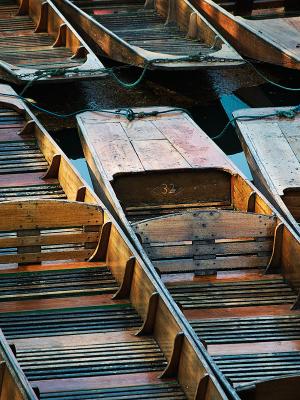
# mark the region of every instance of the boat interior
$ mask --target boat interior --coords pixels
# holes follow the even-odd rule
[[[300,15],[300,6],[298,0],[268,0],[264,1],[258,0],[236,0],[232,1],[224,0],[215,0],[215,3],[221,6],[230,12],[248,19],[262,19],[284,17],[292,17]]]
[[[24,75],[21,79],[26,80],[25,77],[37,70],[62,69],[83,67],[92,70],[103,66],[96,58],[89,53],[85,45],[79,38],[77,34],[64,19],[51,2],[44,2],[41,0],[2,0],[0,6],[0,50],[1,58],[0,65],[8,72]],[[74,79],[77,74],[73,74]]]
[[[7,85],[0,85],[0,192],[0,201],[24,199],[66,199],[96,203],[96,197],[84,184],[64,154],[48,133],[21,101],[4,95],[15,95],[14,91]]]
[[[177,0],[172,1],[166,0],[142,0],[119,1],[111,0],[97,1],[75,0],[71,2],[78,7],[107,29],[131,45],[146,50],[145,55],[148,56],[147,52],[157,53],[157,57],[165,55],[177,56],[200,55],[212,55],[221,49],[223,42],[216,32],[209,24],[204,21],[196,11],[187,1]]]
[[[134,223],[133,227],[145,251],[161,276],[162,280],[214,360],[222,372],[241,397],[247,399],[278,399],[295,398],[296,386],[287,390],[287,376],[292,376],[298,386],[300,377],[299,280],[299,242],[293,235],[275,216],[231,210],[214,210],[208,209],[162,216]],[[279,388],[278,394],[273,393],[275,386]]]
[[[65,156],[32,114],[20,100],[2,95],[0,99],[0,173],[1,187],[0,222],[0,400],[126,399],[211,399],[223,400],[227,398],[191,335],[189,325],[177,317],[175,306],[159,286],[98,199],[80,178]],[[7,86],[1,85],[0,92],[9,95],[15,93]]]

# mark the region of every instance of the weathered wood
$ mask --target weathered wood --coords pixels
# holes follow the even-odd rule
[[[61,154],[54,154],[50,165],[44,177],[44,179],[57,178],[59,173],[60,164],[61,160]]]
[[[102,64],[58,10],[52,2],[46,2],[42,0],[12,0],[1,5],[0,12],[1,25],[0,30],[0,48],[2,67],[0,67],[0,78],[19,84],[26,84],[29,80],[32,84],[43,81],[53,82],[62,81],[71,81],[75,79],[85,79],[91,77],[101,77],[106,75]],[[47,74],[42,72],[48,69],[56,69],[56,74]],[[61,69],[61,75],[57,72]],[[68,69],[72,69],[69,74]],[[35,74],[40,71],[40,75]]]
[[[160,378],[172,378],[177,377],[179,364],[183,345],[183,342],[185,337],[183,332],[178,332],[174,340],[173,350],[172,353],[171,357],[167,366],[163,372],[160,376]]]
[[[87,188],[85,186],[81,186],[83,187],[78,188],[76,196],[76,201],[83,202],[85,201],[85,199]]]
[[[197,389],[194,399],[195,400],[200,400],[205,399],[208,387],[208,384],[210,379],[209,375],[205,374],[200,380]]]
[[[105,261],[106,259],[107,251],[109,243],[110,236],[112,224],[109,220],[103,224],[99,238],[99,240],[96,248],[95,251],[90,258],[89,261]]]
[[[105,55],[117,61],[129,64],[134,64],[140,67],[152,60],[165,58],[167,62],[151,62],[151,68],[162,69],[186,69],[209,68],[217,65],[223,67],[240,65],[243,61],[240,57],[211,25],[185,0],[175,0],[155,2],[151,1],[142,2],[117,3],[113,5],[114,13],[111,12],[112,3],[101,4],[100,10],[98,4],[87,4],[80,2],[74,3],[70,1],[59,1],[57,3],[64,13],[80,31],[86,32],[94,43],[99,46]],[[198,40],[192,41],[187,38],[188,22],[192,13],[197,13],[197,23],[200,34]],[[193,55],[224,57],[222,62],[212,58],[211,62],[187,58]],[[218,37],[214,47],[210,37]]]
[[[275,273],[279,271],[281,266],[282,248],[284,226],[284,225],[281,221],[276,227],[274,236],[273,249],[270,261],[269,262],[265,272],[266,274],[271,273],[269,274]]]
[[[30,120],[26,122],[26,123],[19,133],[20,136],[33,135],[34,133],[35,122],[32,120]]]
[[[271,2],[266,2],[254,1],[255,8],[260,8],[264,5],[267,11],[265,16],[258,12],[254,15],[259,18],[248,19],[233,15],[230,11],[234,11],[235,2],[226,2],[219,3],[212,0],[193,0],[193,4],[197,9],[203,13],[206,18],[218,28],[229,42],[242,54],[250,58],[278,65],[289,68],[300,69],[299,57],[300,55],[297,45],[297,38],[299,35],[299,16],[292,18],[284,18],[280,12],[280,7],[284,6],[284,1],[280,2],[278,8]],[[243,5],[249,3],[246,0],[239,2]],[[286,11],[294,11],[293,6],[290,10],[286,8]],[[297,6],[296,11],[299,11],[299,6],[297,1]],[[249,10],[246,10],[246,15],[249,15]]]
[[[124,273],[123,279],[119,289],[112,297],[112,298],[117,300],[127,298],[131,295],[130,294],[132,282],[134,270],[136,263],[136,258],[132,256],[127,260],[125,268]]]
[[[299,206],[300,202],[298,194],[300,186],[299,173],[300,164],[299,131],[298,133],[299,118],[297,115],[292,119],[286,119],[276,116],[276,112],[286,112],[288,108],[265,108],[261,109],[255,109],[255,113],[262,117],[257,121],[242,119],[237,121],[237,130],[250,166],[255,182],[266,194],[269,198],[285,215],[296,230],[298,229],[296,220],[300,218]],[[244,115],[248,116],[255,115],[249,109],[236,112],[234,116]],[[267,117],[270,113],[275,114],[273,117]]]
[[[149,299],[148,308],[147,314],[143,324],[140,329],[136,332],[136,336],[139,336],[148,335],[152,333],[154,329],[155,319],[157,311],[159,296],[158,292],[154,292],[150,297]]]

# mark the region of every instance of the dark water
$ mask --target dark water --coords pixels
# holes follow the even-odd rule
[[[147,107],[163,105],[187,108],[200,127],[210,136],[215,136],[221,131],[231,117],[233,111],[241,108],[252,107],[286,106],[300,104],[300,92],[290,92],[279,89],[261,79],[249,65],[233,69],[223,69],[189,72],[160,72],[148,71],[144,80],[136,89],[128,90],[122,88],[110,79],[87,82],[80,82],[54,86],[33,87],[29,89],[26,95],[32,98],[45,108],[62,113],[67,113],[91,107],[113,108],[126,107]],[[44,122],[55,139],[74,163],[87,180],[89,178],[76,128],[76,119],[50,119],[41,114],[40,118]],[[233,126],[227,132],[225,136],[216,142],[220,147],[247,176],[252,177]],[[284,85],[292,87],[300,87],[300,72],[281,69],[277,67],[259,64],[258,69],[270,79]],[[121,75],[124,80],[133,81],[139,76],[141,70],[135,69],[122,71]]]

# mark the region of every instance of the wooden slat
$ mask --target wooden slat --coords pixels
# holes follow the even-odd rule
[[[103,225],[103,212],[99,206],[89,205],[82,203],[54,200],[38,200],[36,201],[12,202],[6,203],[2,203],[0,209],[0,230],[6,230],[8,229],[12,231],[26,229],[40,229],[60,227],[70,227],[84,225]]]
[[[160,217],[144,221],[134,224],[135,231],[141,236],[143,243],[158,243],[175,242],[191,240],[231,239],[238,238],[267,237],[273,236],[276,223],[276,218],[271,216],[223,210],[213,211],[199,211],[183,213],[164,217]]]
[[[209,254],[213,255],[222,254],[246,254],[264,252],[272,252],[272,240],[266,240],[261,242],[255,241],[247,241],[221,242],[209,244],[198,242],[191,244],[180,244],[157,246],[144,246],[145,250],[152,260],[170,258],[184,258],[193,257],[194,255]]]

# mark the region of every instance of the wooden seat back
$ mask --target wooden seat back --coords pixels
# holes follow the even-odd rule
[[[277,217],[251,213],[222,210],[187,212],[142,221],[134,224],[134,228],[149,256],[162,273],[169,273],[183,271],[193,271],[198,274],[210,274],[221,270],[242,269],[266,267],[270,258],[272,250],[274,233],[277,221]]]
[[[30,263],[46,261],[65,260],[69,259],[84,260],[89,258],[93,253],[97,245],[99,237],[99,232],[103,223],[103,210],[99,206],[79,202],[75,202],[56,200],[41,200],[33,201],[28,200],[24,201],[4,202],[0,204],[0,263]]]

